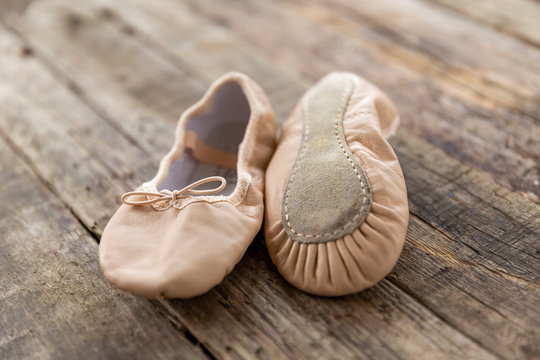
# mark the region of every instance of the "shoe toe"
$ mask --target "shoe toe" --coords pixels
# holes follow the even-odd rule
[[[255,222],[239,212],[233,205],[214,205],[207,203],[194,203],[181,210],[156,211],[149,206],[137,207],[123,205],[110,220],[102,236],[99,252],[100,264],[106,278],[120,288],[136,295],[151,298],[162,296],[172,298],[188,298],[202,294],[221,282],[243,255],[252,239],[252,235],[256,226]]]

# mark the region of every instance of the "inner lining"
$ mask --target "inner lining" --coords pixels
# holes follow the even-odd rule
[[[167,178],[158,187],[158,191],[166,189],[171,191],[180,189],[200,179],[211,176],[223,176],[227,182],[226,188],[216,195],[228,195],[233,194],[237,181],[236,159],[239,147],[244,135],[251,113],[249,103],[240,85],[235,82],[228,82],[221,86],[214,94],[210,107],[202,114],[193,116],[187,121],[184,143],[184,150],[182,156],[170,166]],[[202,185],[197,189],[206,189],[215,187],[216,183],[207,183]]]

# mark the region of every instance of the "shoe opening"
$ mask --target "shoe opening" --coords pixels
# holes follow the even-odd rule
[[[213,176],[221,176],[226,179],[227,185],[218,195],[229,195],[233,193],[237,182],[237,159],[239,147],[243,139],[251,113],[249,102],[241,86],[236,82],[231,81],[224,84],[215,92],[210,105],[204,113],[191,116],[187,122],[184,141],[184,150],[181,157],[170,166],[167,178],[158,187],[158,191],[165,190],[178,190],[202,178]],[[200,185],[200,189],[211,188],[214,184],[208,184]]]

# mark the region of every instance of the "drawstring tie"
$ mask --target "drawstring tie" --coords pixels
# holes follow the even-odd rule
[[[157,193],[156,192],[136,191],[128,192],[122,195],[121,200],[125,205],[148,205],[163,201],[169,201],[173,202],[186,195],[205,195],[218,193],[224,189],[226,185],[226,179],[220,176],[212,176],[197,181],[179,190],[172,191],[164,189]],[[209,182],[220,182],[220,186],[210,189],[198,190],[194,189]],[[141,195],[154,198],[150,199],[138,201],[130,201],[129,198],[133,196],[139,196]]]

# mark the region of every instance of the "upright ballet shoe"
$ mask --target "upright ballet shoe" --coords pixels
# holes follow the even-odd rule
[[[189,298],[204,293],[221,282],[240,259],[260,229],[264,213],[263,201],[265,170],[274,150],[276,129],[273,112],[266,96],[257,84],[245,75],[238,73],[228,73],[215,82],[201,100],[182,114],[177,127],[175,143],[169,153],[162,159],[156,176],[133,191],[123,195],[123,203],[106,226],[99,247],[100,264],[106,278],[120,288],[137,295],[147,297]]]

